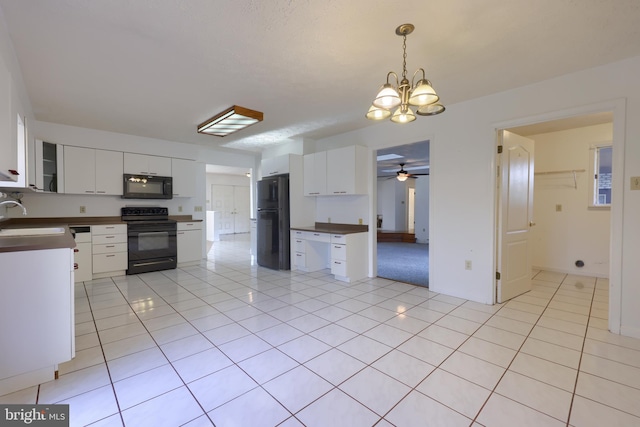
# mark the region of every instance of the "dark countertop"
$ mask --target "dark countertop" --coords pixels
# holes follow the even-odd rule
[[[61,234],[51,235],[19,236],[0,237],[0,253],[7,252],[28,251],[49,249],[74,248],[76,244],[74,239],[66,224],[50,222],[39,226],[56,227],[61,227],[65,228],[65,233]],[[13,228],[29,228],[31,227],[7,226],[5,221],[2,227],[8,229]]]
[[[126,224],[126,222],[122,221],[120,216],[104,216],[102,217],[68,217],[46,218],[11,218],[0,222],[0,229],[42,227],[63,227],[66,229],[64,234],[52,235],[20,236],[0,237],[0,253],[5,252],[39,250],[45,249],[68,248],[73,248],[76,246],[74,238],[68,228],[69,225],[93,225],[116,224]],[[178,222],[203,222],[199,219],[192,219],[191,215],[177,215],[168,217]]]
[[[20,226],[47,226],[51,224],[80,225],[93,225],[116,224],[127,224],[121,218],[120,216],[102,216],[98,217],[65,217],[33,218],[10,218],[0,223],[0,228],[6,228]],[[192,219],[192,215],[170,215],[169,218],[178,222],[200,222],[203,220],[197,219]]]
[[[368,232],[368,225],[347,224],[331,223],[321,223],[317,222],[312,226],[304,226],[290,227],[291,230],[318,232],[336,234],[351,234],[364,232]]]

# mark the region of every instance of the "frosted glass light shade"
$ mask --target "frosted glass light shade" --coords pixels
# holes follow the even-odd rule
[[[391,111],[383,108],[379,108],[374,105],[372,105],[368,111],[365,117],[371,120],[382,120],[387,118],[391,115]]]
[[[373,102],[373,105],[379,108],[390,109],[394,108],[401,104],[401,99],[396,89],[390,84],[386,83],[381,88]]]
[[[407,107],[406,110],[402,111],[404,109],[401,107],[396,110],[391,118],[392,122],[402,124],[411,122],[416,119],[415,115],[411,109]]]
[[[417,106],[422,106],[432,104],[439,100],[439,96],[438,96],[428,80],[422,78],[416,85],[414,89],[411,92],[409,99],[409,104]]]
[[[416,112],[419,115],[426,116],[430,116],[439,114],[445,111],[445,107],[441,104],[437,103],[432,104],[419,107]]]

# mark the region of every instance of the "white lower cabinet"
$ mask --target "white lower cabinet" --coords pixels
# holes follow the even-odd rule
[[[356,281],[367,277],[368,256],[367,233],[356,233],[352,234],[331,234],[331,273],[339,280],[347,282]]]
[[[202,258],[202,222],[194,221],[196,222],[177,222],[177,260],[178,264],[183,265],[186,263],[198,263]]]
[[[308,272],[317,271],[329,267],[328,261],[329,249],[328,244],[330,240],[330,235],[326,233],[313,232],[307,231],[294,230],[291,235],[292,237],[292,263],[295,267],[295,269]]]
[[[127,224],[111,224],[109,225],[96,225],[92,226],[92,250],[93,278],[98,278],[124,274],[127,268],[128,262],[127,239]]]
[[[93,276],[92,261],[92,240],[89,226],[77,227],[70,226],[76,229],[75,238],[76,246],[74,249],[74,266],[75,270],[74,279],[75,282],[82,282],[92,280]],[[88,232],[84,232],[85,228]],[[84,230],[80,232],[77,230]]]
[[[297,230],[291,230],[292,269],[309,272],[330,268],[332,273],[337,280],[348,282],[359,280],[368,276],[368,255],[367,232],[348,234],[332,234],[328,233]]]
[[[73,251],[69,248],[8,252],[0,253],[0,269],[2,273],[2,297],[0,301],[0,396],[22,389],[53,380],[59,364],[71,360],[75,355],[74,287],[73,280]]]

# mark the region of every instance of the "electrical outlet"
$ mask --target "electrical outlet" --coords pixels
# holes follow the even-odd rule
[[[80,206],[79,210],[82,214],[86,213],[86,206]]]
[[[328,217],[328,221],[326,222],[331,223],[331,219],[332,218]]]
[[[182,206],[178,206],[178,212],[183,212],[183,207]]]
[[[470,260],[465,260],[465,270],[472,270],[472,261]]]
[[[562,205],[560,204],[556,204],[555,207],[556,212],[561,212],[562,210]]]
[[[358,221],[359,225],[362,225],[363,223],[363,219],[361,218],[360,217]]]
[[[194,212],[202,212],[203,209],[202,206],[195,206],[194,208]]]

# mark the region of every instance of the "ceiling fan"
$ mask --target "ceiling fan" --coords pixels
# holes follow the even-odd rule
[[[400,166],[400,170],[396,172],[396,179],[399,181],[405,181],[409,178],[416,179],[420,176],[425,176],[430,174],[428,173],[420,173],[414,174],[407,172],[404,168],[405,163],[400,163],[399,166]],[[390,177],[388,178],[392,178],[394,177]]]

